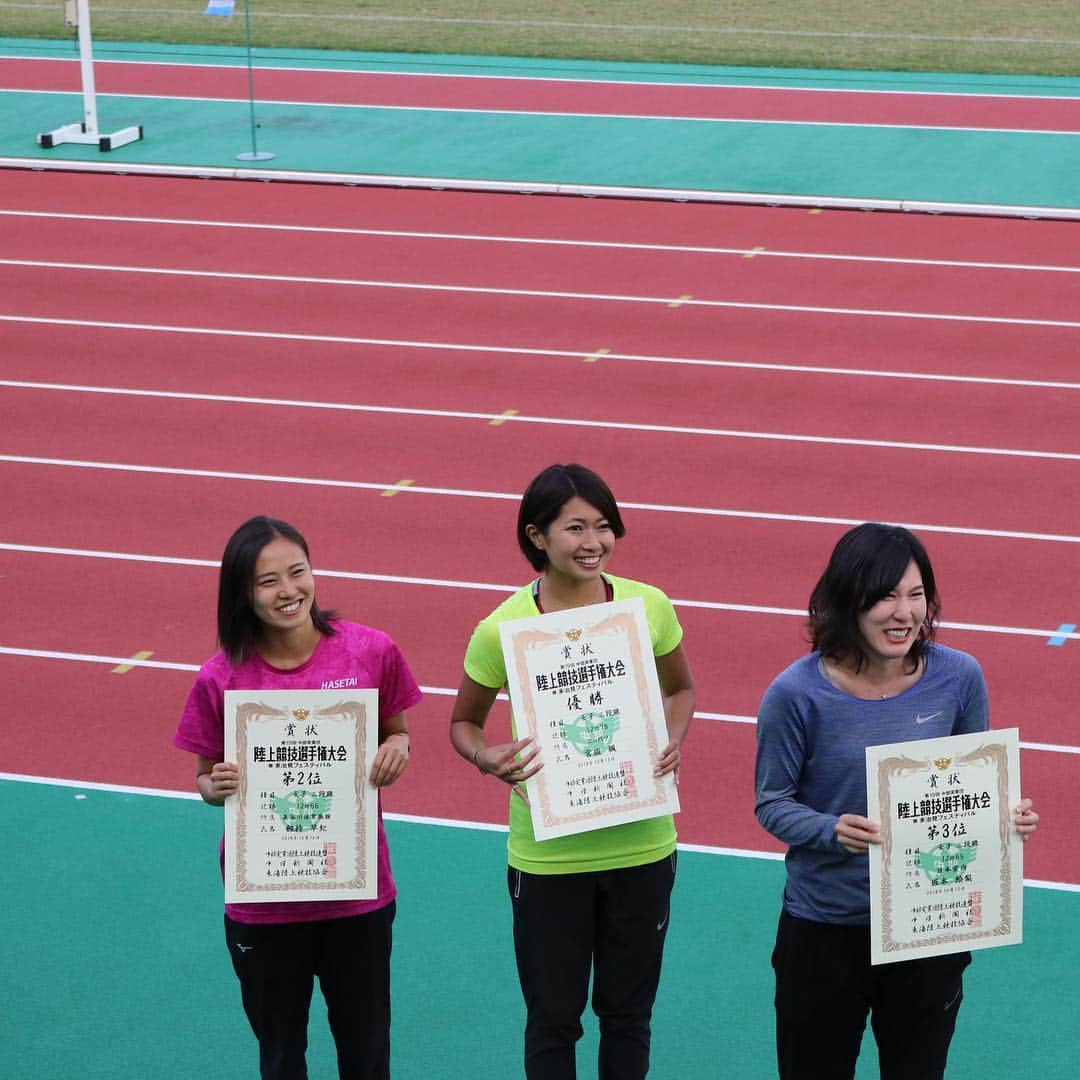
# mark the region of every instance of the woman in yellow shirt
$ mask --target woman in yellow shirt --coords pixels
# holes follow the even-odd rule
[[[517,530],[518,546],[540,576],[507,599],[476,627],[465,656],[465,670],[451,719],[451,740],[458,753],[484,773],[511,786],[508,883],[512,904],[517,968],[526,1005],[525,1064],[526,1080],[574,1080],[575,1049],[593,969],[593,1005],[600,1027],[599,1080],[639,1080],[648,1074],[651,1012],[658,984],[676,862],[674,822],[670,815],[543,841],[535,840],[523,784],[542,767],[531,738],[488,746],[483,728],[493,703],[506,681],[498,627],[504,621],[636,596],[643,597],[664,702],[669,738],[655,765],[656,776],[676,771],[694,707],[694,686],[682,643],[682,630],[669,599],[656,587],[607,574],[606,567],[625,528],[611,490],[596,473],[578,464],[549,466],[532,481],[521,501]]]

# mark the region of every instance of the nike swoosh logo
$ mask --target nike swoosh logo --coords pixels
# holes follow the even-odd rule
[[[925,715],[918,713],[915,719],[915,723],[921,725],[942,716],[942,712],[937,712]]]
[[[657,924],[657,931],[662,931],[668,920],[669,916],[666,916],[662,921]]]
[[[238,943],[236,946],[237,949],[242,952],[252,951],[254,947],[252,946],[248,946]]]

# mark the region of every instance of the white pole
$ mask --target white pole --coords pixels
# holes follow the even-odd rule
[[[84,121],[65,125],[48,132],[40,133],[37,137],[37,144],[46,150],[65,143],[96,145],[100,151],[109,151],[143,138],[142,125],[135,125],[104,135],[99,132],[97,115],[89,5],[89,0],[65,0],[65,18],[67,25],[71,26],[73,13],[79,45]]]
[[[89,0],[77,0],[77,33],[79,45],[84,113],[84,131],[96,140],[99,134],[96,106],[96,94],[94,78],[92,41],[89,10]]]

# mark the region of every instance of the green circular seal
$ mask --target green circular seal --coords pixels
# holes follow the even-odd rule
[[[301,832],[313,830],[329,813],[332,799],[330,795],[322,795],[303,789],[297,789],[284,796],[274,796],[274,810],[288,831]]]
[[[615,708],[601,712],[589,712],[580,714],[572,720],[563,722],[561,726],[561,734],[579,754],[589,757],[598,755],[608,751],[612,746],[614,737],[620,726],[619,712]]]
[[[934,885],[955,883],[963,877],[967,867],[975,858],[976,849],[971,846],[960,846],[946,841],[918,854],[918,865]]]

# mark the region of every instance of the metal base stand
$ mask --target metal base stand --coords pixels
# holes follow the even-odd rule
[[[42,133],[37,136],[37,144],[43,148],[48,149],[63,143],[97,144],[100,151],[109,151],[143,138],[143,125],[127,127],[107,135],[102,135],[96,132],[88,131],[85,123],[74,123],[62,126],[47,133]]]
[[[97,145],[100,151],[109,151],[143,138],[143,125],[130,126],[108,134],[102,134],[98,127],[94,78],[89,8],[89,0],[77,0],[73,7],[79,45],[84,113],[84,121],[65,125],[37,136],[37,144],[46,150],[64,143]]]

